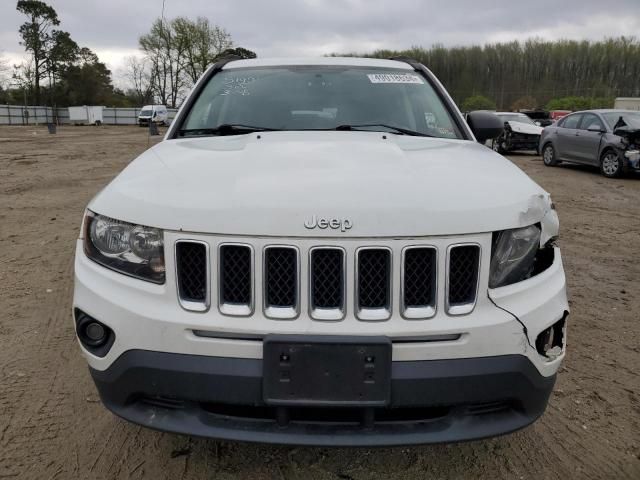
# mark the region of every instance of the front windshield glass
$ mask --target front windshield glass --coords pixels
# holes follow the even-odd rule
[[[618,122],[621,116],[628,127],[635,128],[640,128],[640,111],[636,112],[608,112],[602,114],[609,126],[613,129]]]
[[[150,116],[152,114],[152,110],[143,110],[140,112],[140,116]]]
[[[504,115],[498,115],[500,119],[504,122],[511,121],[527,124],[535,125],[535,122],[529,117],[523,114],[510,114]]]
[[[182,136],[221,134],[213,131],[223,125],[230,125],[278,130],[320,130],[345,129],[382,131],[401,134],[396,128],[421,135],[455,139],[463,137],[437,94],[424,77],[413,71],[396,69],[326,66],[276,67],[244,68],[223,70],[212,77],[195,102],[180,130]],[[235,133],[248,133],[244,130]]]

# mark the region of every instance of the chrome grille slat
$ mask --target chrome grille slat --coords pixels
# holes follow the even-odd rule
[[[263,284],[264,306],[265,315],[270,318],[282,319],[295,318],[299,311],[299,288],[300,284],[299,271],[299,257],[297,248],[289,246],[267,246],[264,250]]]
[[[359,252],[358,259],[358,277],[357,282],[359,305],[362,308],[382,308],[388,306],[390,298],[390,289],[389,285],[390,277],[390,251],[383,249],[367,249]]]
[[[265,301],[267,306],[282,307],[292,307],[296,305],[297,301],[297,256],[295,250],[291,248],[279,247],[271,247],[265,250]]]
[[[477,293],[479,277],[480,249],[479,245],[473,244],[462,244],[450,246],[448,251],[447,288],[446,300],[448,313],[452,315],[460,315],[470,313],[474,308],[477,298]]]
[[[240,244],[222,244],[219,248],[218,262],[219,266],[219,303],[222,313],[240,316],[246,316],[253,313],[253,250],[251,246]]]
[[[404,261],[404,282],[403,299],[405,307],[416,307],[433,306],[435,302],[435,265],[435,251],[431,248],[413,248],[406,251]]]
[[[175,246],[176,272],[178,295],[180,303],[185,309],[195,311],[204,311],[208,309],[209,305],[209,294],[210,290],[209,283],[209,270],[208,247],[206,243],[198,241],[178,241]]]
[[[409,246],[404,249],[401,269],[401,283],[402,315],[409,319],[420,319],[429,318],[435,315],[436,309],[437,277],[437,251],[434,247],[426,246]]]
[[[390,317],[391,311],[391,252],[388,248],[372,247],[360,247],[356,253],[356,308],[358,318],[365,320],[384,320]]]
[[[309,281],[309,291],[310,312],[312,317],[321,320],[338,320],[344,318],[345,302],[345,252],[341,248],[331,247],[315,247],[310,250]]]

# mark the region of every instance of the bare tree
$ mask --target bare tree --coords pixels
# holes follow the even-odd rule
[[[137,100],[139,104],[153,103],[154,83],[154,77],[150,62],[147,58],[142,58],[135,56],[131,56],[125,59],[125,76],[130,88]]]
[[[8,83],[10,69],[8,61],[5,59],[3,54],[0,50],[0,87],[2,87]]]
[[[24,105],[28,105],[28,97],[31,97],[35,82],[35,69],[33,61],[26,61],[18,65],[13,65],[13,72],[11,81],[12,85],[16,87],[22,91]]]

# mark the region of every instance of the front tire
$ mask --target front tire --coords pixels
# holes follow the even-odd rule
[[[615,151],[611,150],[606,150],[602,155],[600,161],[600,168],[602,175],[608,178],[617,178],[622,176],[624,172],[624,166],[622,158]]]
[[[552,144],[548,143],[543,147],[542,154],[543,162],[545,166],[557,166],[559,162],[556,157],[555,150]]]

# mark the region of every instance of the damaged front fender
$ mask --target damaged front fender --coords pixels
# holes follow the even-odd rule
[[[549,194],[545,193],[532,196],[529,200],[526,210],[522,211],[520,215],[520,219],[523,225],[531,225],[539,222],[541,226],[540,248],[543,248],[552,240],[558,237],[559,233],[559,220],[557,212]]]

